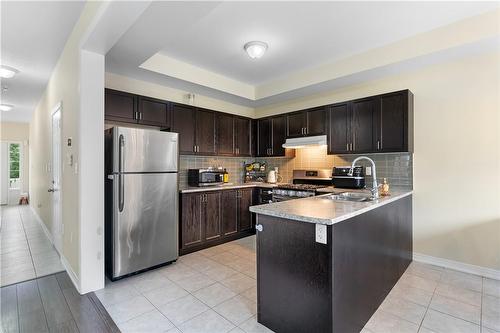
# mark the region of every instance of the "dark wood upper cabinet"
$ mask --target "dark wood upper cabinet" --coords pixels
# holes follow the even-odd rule
[[[334,154],[393,152],[413,152],[413,94],[408,90],[404,90],[342,103],[338,103],[330,106],[328,121],[328,154]]]
[[[253,189],[242,189],[238,191],[238,221],[239,223],[238,230],[241,231],[249,230],[253,228],[252,218],[252,214],[249,209],[251,205],[253,205]]]
[[[238,190],[224,190],[221,194],[221,202],[223,203],[223,207],[221,210],[221,217],[222,233],[224,236],[234,234],[238,232]]]
[[[306,111],[307,121],[306,134],[310,136],[317,135],[323,135],[327,134],[327,108],[323,106],[322,107],[314,108]]]
[[[282,147],[286,140],[286,133],[287,129],[286,122],[286,116],[277,116],[272,118],[271,117],[272,123],[272,134],[271,138],[272,142],[271,151],[271,156],[285,156],[286,153],[285,148]]]
[[[203,196],[197,193],[187,194],[182,196],[181,208],[182,212],[181,217],[181,248],[187,248],[201,244],[203,241],[203,226],[201,214],[201,211]]]
[[[373,98],[353,101],[351,106],[352,114],[351,121],[352,147],[351,152],[356,153],[362,153],[373,152],[376,148],[374,141],[374,133],[376,100]]]
[[[138,99],[138,124],[157,126],[166,129],[170,129],[172,124],[171,123],[171,111],[169,105],[170,103],[165,101],[147,97],[139,96]]]
[[[331,105],[329,112],[328,154],[342,154],[349,153],[351,140],[350,133],[350,104],[348,102]]]
[[[252,154],[251,148],[252,136],[252,123],[251,119],[239,117],[234,117],[234,132],[235,130],[234,136],[235,140],[236,155],[241,156],[251,156]]]
[[[221,113],[217,115],[217,155],[235,155],[235,129],[233,117],[232,115],[224,114]]]
[[[326,107],[323,106],[297,112],[294,112],[287,114],[287,137],[296,137],[305,136],[322,135],[326,134],[326,122],[327,116]]]
[[[390,152],[413,151],[413,135],[412,131],[413,127],[411,123],[413,119],[413,94],[407,90],[405,90],[378,96],[378,106],[375,119],[376,150],[379,152]]]
[[[216,119],[216,114],[214,111],[203,109],[198,108],[196,111],[196,143],[197,149],[196,153],[206,155],[216,155],[216,142],[215,144],[216,135],[215,137],[216,131],[215,127]]]
[[[180,154],[195,154],[195,146],[196,142],[195,131],[195,116],[196,110],[194,107],[175,103],[172,106],[172,131],[178,133],[179,133],[179,148]]]
[[[305,112],[302,111],[298,112],[294,112],[287,114],[286,118],[287,120],[287,130],[286,137],[298,137],[307,135],[305,131],[307,127],[307,116]]]
[[[128,93],[114,90],[110,89],[105,89],[105,120],[124,122],[133,123],[137,123],[138,118],[137,111],[137,96],[133,94]]]
[[[270,155],[271,143],[272,128],[271,124],[272,122],[270,118],[265,118],[257,120],[257,156],[261,157]]]

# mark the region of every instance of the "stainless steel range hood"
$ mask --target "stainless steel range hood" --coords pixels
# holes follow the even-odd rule
[[[319,136],[309,136],[296,138],[292,138],[286,139],[286,141],[282,146],[282,147],[287,148],[303,148],[319,146],[323,146],[327,145],[327,139],[326,135],[321,135]]]

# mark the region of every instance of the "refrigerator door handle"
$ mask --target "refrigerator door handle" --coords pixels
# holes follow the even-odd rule
[[[122,212],[124,207],[124,177],[123,173],[124,159],[124,149],[125,143],[123,135],[120,135],[119,140],[119,176],[118,174],[119,180],[119,212]]]

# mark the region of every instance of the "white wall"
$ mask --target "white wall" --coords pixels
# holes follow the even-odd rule
[[[414,251],[427,255],[493,269],[500,270],[500,86],[500,54],[496,52],[433,65],[417,71],[368,82],[337,91],[261,108],[256,110],[257,117],[280,113],[408,88],[413,92],[415,97],[414,204]]]

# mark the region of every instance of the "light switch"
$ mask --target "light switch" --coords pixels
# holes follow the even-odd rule
[[[315,227],[316,227],[315,231],[315,238],[316,242],[324,244],[327,244],[327,226],[322,224],[316,224]]]

